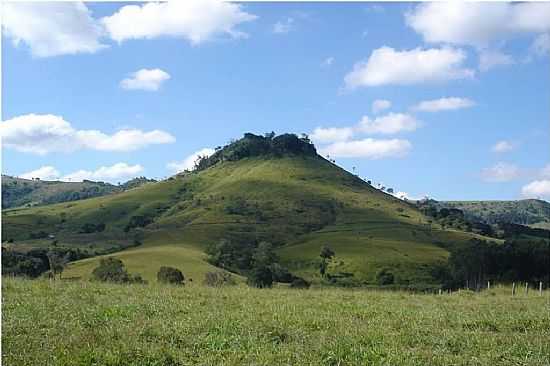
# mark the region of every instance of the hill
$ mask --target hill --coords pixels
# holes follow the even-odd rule
[[[438,202],[445,207],[459,209],[463,211],[466,217],[473,220],[480,221],[490,224],[495,224],[500,222],[504,222],[542,228],[550,229],[550,203],[542,200],[530,199],[525,200],[511,201],[444,201]]]
[[[100,248],[123,248],[140,245],[113,255],[127,258],[130,272],[139,272],[152,281],[161,263],[174,263],[186,273],[191,270],[194,276],[200,276],[213,268],[206,260],[206,251],[224,239],[238,249],[238,257],[246,259],[251,249],[264,240],[275,245],[282,264],[295,274],[314,282],[320,282],[319,265],[319,252],[324,245],[329,245],[337,253],[328,268],[333,284],[376,284],[376,274],[382,269],[392,270],[397,284],[434,283],[433,268],[447,259],[449,247],[462,244],[477,235],[452,229],[444,229],[411,205],[377,189],[318,155],[307,137],[299,138],[293,135],[269,135],[265,137],[248,134],[243,138],[217,150],[213,156],[198,161],[196,171],[179,174],[167,180],[142,186],[122,193],[85,200],[4,212],[3,240],[13,242],[13,247],[49,245],[49,236],[54,236],[58,246],[78,246],[93,250]],[[98,257],[72,263],[65,275],[71,277],[87,277],[98,262]],[[94,225],[102,226],[94,232]]]
[[[25,206],[33,206],[64,202],[96,197],[123,191],[129,189],[154,181],[143,177],[133,179],[121,185],[113,185],[108,183],[85,180],[81,182],[45,181],[37,179],[32,180],[2,175],[2,209]]]

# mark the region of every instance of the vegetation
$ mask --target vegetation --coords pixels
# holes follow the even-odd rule
[[[216,287],[231,285],[237,284],[232,275],[226,272],[220,271],[215,271],[211,272],[206,272],[203,284],[207,286]]]
[[[162,266],[157,274],[157,278],[158,282],[168,284],[184,285],[184,278],[185,280],[183,273],[177,269],[172,267]]]
[[[132,275],[128,273],[122,261],[119,259],[113,257],[109,257],[100,259],[99,265],[92,271],[92,278],[97,281],[107,282],[122,283],[144,283],[144,282],[140,275]]]
[[[159,286],[154,282],[144,286],[123,286],[115,284],[80,281],[32,281],[4,278],[2,282],[2,363],[10,366],[35,365],[79,366],[92,365],[123,365],[127,366],[160,365],[389,365],[399,366],[428,365],[517,365],[546,366],[550,357],[550,314],[548,310],[549,291],[540,297],[536,291],[519,292],[512,298],[510,288],[497,288],[477,294],[467,291],[441,295],[412,295],[402,292],[351,290],[333,288],[301,290],[276,287],[270,290],[236,286],[213,288],[192,285],[183,286]]]

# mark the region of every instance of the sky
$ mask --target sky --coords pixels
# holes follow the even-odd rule
[[[197,155],[205,155],[248,132],[307,133],[314,142],[319,153],[334,159],[339,166],[412,199],[428,196],[440,200],[481,200],[539,198],[550,200],[550,3],[233,3],[208,0],[191,0],[165,3],[5,3],[2,30],[2,173],[21,177],[73,181],[88,179],[118,183],[139,175],[160,179],[192,167]]]

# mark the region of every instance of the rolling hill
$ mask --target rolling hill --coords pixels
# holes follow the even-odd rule
[[[550,203],[542,200],[530,199],[525,200],[511,201],[454,201],[438,202],[444,207],[460,209],[464,212],[466,217],[473,220],[480,221],[490,224],[504,222],[530,226],[536,228],[541,228],[550,229]]]
[[[3,225],[3,241],[9,240],[13,246],[47,245],[49,239],[39,233],[55,236],[58,245],[79,246],[90,249],[111,246],[125,248],[137,243],[142,244],[111,255],[123,258],[131,272],[138,272],[152,281],[160,265],[173,265],[182,269],[186,275],[198,279],[213,268],[206,260],[205,248],[222,239],[255,245],[262,240],[276,245],[282,263],[294,273],[314,282],[319,282],[319,253],[322,245],[329,245],[337,254],[328,269],[339,284],[369,284],[374,282],[376,273],[383,268],[391,269],[398,284],[431,283],[433,266],[447,259],[449,247],[469,240],[474,234],[440,227],[411,205],[372,187],[362,180],[318,155],[308,139],[289,135],[263,137],[247,134],[243,138],[217,150],[213,156],[199,161],[195,171],[183,173],[162,181],[115,194],[67,203],[5,211]],[[87,277],[99,261],[97,257],[72,263],[63,275],[69,277]],[[96,232],[82,231],[82,227],[104,223],[105,228]]]
[[[2,208],[9,208],[25,206],[33,206],[64,202],[96,197],[123,191],[129,189],[134,188],[142,184],[155,181],[142,177],[133,179],[121,185],[113,185],[108,183],[85,180],[81,182],[45,181],[37,179],[32,180],[14,177],[6,175],[2,175]]]

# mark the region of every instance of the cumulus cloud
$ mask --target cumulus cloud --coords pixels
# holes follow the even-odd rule
[[[144,168],[140,165],[129,165],[126,163],[117,163],[111,166],[103,166],[93,171],[85,170],[79,170],[72,173],[68,174],[61,178],[62,181],[78,182],[85,180],[114,182],[121,179],[126,179],[134,177],[143,172]]]
[[[170,75],[166,72],[160,69],[157,68],[153,69],[141,69],[131,74],[130,78],[123,79],[120,83],[120,85],[123,89],[134,90],[157,91],[160,87],[163,82],[170,79]]]
[[[539,198],[550,199],[550,180],[535,180],[526,185],[522,186],[522,195],[527,198]]]
[[[361,140],[336,142],[320,149],[321,154],[337,158],[364,158],[374,160],[385,158],[400,158],[406,156],[412,147],[412,145],[408,140],[398,139],[376,139],[368,138]]]
[[[201,157],[207,157],[214,154],[215,150],[210,148],[205,148],[195,152],[187,157],[181,161],[171,162],[167,164],[167,168],[174,173],[182,172],[186,170],[191,171],[195,168],[195,162]]]
[[[521,174],[520,170],[516,165],[503,162],[499,162],[493,166],[482,170],[481,175],[482,179],[487,182],[506,182],[511,181],[518,178]]]
[[[439,82],[449,80],[469,78],[474,77],[474,71],[463,66],[466,56],[465,51],[448,47],[427,49],[416,48],[411,50],[399,51],[386,46],[374,50],[367,61],[360,62],[355,64],[352,71],[345,76],[345,86],[349,89],[354,89],[360,87],[369,87],[394,84],[399,85],[407,85],[428,82]]]
[[[60,174],[58,170],[52,166],[43,166],[38,169],[21,174],[19,177],[25,179],[29,179],[38,178],[42,180],[48,180],[46,181],[56,180],[59,178]]]
[[[372,111],[374,114],[378,114],[378,113],[391,107],[391,101],[387,100],[375,100],[372,104]]]
[[[102,34],[102,28],[92,16],[88,8],[81,2],[3,2],[3,28],[6,36],[12,39],[14,45],[24,44],[28,46],[33,56],[38,57],[45,57],[68,54],[87,53],[93,53],[105,47],[99,40]]]
[[[4,146],[19,151],[44,155],[51,152],[68,152],[80,149],[86,149],[104,151],[133,151],[154,144],[160,144],[173,143],[176,139],[168,133],[160,130],[154,130],[146,132],[135,129],[125,129],[109,135],[97,130],[77,130],[68,122],[59,116],[49,114],[45,115],[29,114],[6,120],[0,124],[0,134]]]
[[[548,56],[550,53],[550,35],[549,33],[545,33],[540,35],[536,38],[535,39],[530,47],[530,52],[535,55],[538,56]]]
[[[472,107],[476,104],[471,100],[467,98],[451,97],[444,98],[439,98],[441,99],[423,101],[414,106],[413,105],[413,110],[427,112],[435,112],[447,110],[453,110]]]
[[[365,115],[356,127],[358,131],[368,134],[393,134],[405,131],[415,131],[420,125],[419,121],[411,115],[399,113],[390,113],[386,115],[372,119]]]
[[[479,69],[482,71],[487,71],[495,67],[499,66],[503,66],[510,65],[516,63],[512,56],[504,53],[498,50],[484,50],[480,52]]]
[[[309,137],[316,143],[329,143],[339,141],[344,141],[350,139],[354,133],[353,128],[349,127],[336,128],[336,127],[329,128],[317,127]]]
[[[242,5],[218,0],[187,0],[183,1],[153,2],[140,5],[127,5],[122,7],[113,15],[102,18],[101,22],[112,39],[118,42],[134,39],[150,39],[167,36],[184,38],[194,45],[202,43],[219,35],[224,35],[234,38],[246,38],[247,34],[236,29],[239,24],[255,20],[257,17],[244,11]]]
[[[510,2],[431,2],[418,5],[413,11],[406,14],[406,23],[422,36],[426,42],[435,43],[446,43],[462,45],[469,45],[480,48],[487,47],[491,42],[496,40],[500,41],[517,35],[531,33],[542,33],[550,30],[550,4],[541,2],[527,2],[514,4]]]
[[[284,34],[288,33],[292,30],[294,23],[294,19],[290,17],[287,18],[281,21],[276,22],[273,26],[273,33],[278,34]]]
[[[514,149],[515,146],[512,142],[504,140],[500,140],[502,141],[498,141],[492,148],[492,151],[496,153],[503,153],[508,152]]]
[[[326,68],[330,67],[334,63],[335,59],[334,57],[328,57],[321,63],[321,67]]]

